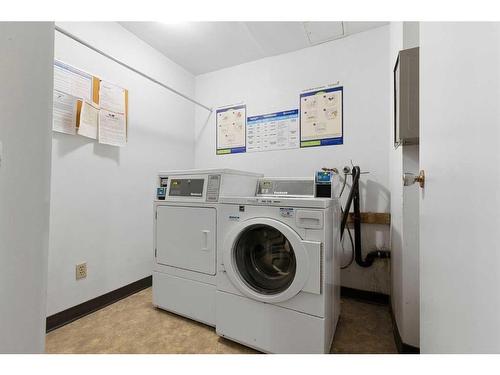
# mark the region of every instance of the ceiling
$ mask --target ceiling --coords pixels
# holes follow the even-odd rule
[[[175,62],[193,74],[197,75],[267,57],[301,49],[387,24],[387,22],[194,22],[172,23],[146,22],[119,22],[122,26]]]

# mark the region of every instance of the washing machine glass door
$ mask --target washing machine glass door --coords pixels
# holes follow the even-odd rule
[[[309,262],[307,252],[299,235],[291,228],[279,221],[267,218],[251,219],[241,223],[228,234],[224,246],[224,264],[227,274],[235,286],[244,294],[249,297],[260,301],[272,303],[281,302],[293,297],[302,289],[309,276]]]
[[[248,227],[244,230],[235,244],[234,253],[235,264],[238,271],[247,284],[259,293],[266,295],[271,295],[280,293],[286,290],[290,285],[294,279],[296,272],[296,259],[293,246],[284,234],[277,229],[271,226],[263,224],[257,224]]]

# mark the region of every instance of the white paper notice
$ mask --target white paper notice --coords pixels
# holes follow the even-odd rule
[[[298,112],[300,112],[296,109],[287,111],[280,112],[257,116],[250,116],[247,120],[247,152],[267,151],[284,149],[299,148]]]
[[[77,98],[71,95],[57,91],[53,91],[53,130],[55,131],[73,135],[76,134],[76,122],[77,102]]]
[[[122,114],[125,114],[125,90],[120,87],[104,81],[101,81],[100,86],[100,91],[99,95],[100,107],[109,111]]]
[[[54,61],[54,90],[68,94],[80,99],[91,101],[92,99],[92,76],[69,65],[63,63],[59,61]]]
[[[99,143],[112,145],[115,146],[123,146],[126,144],[127,138],[126,119],[124,114],[116,113],[102,109],[101,108],[99,115],[98,138]]]
[[[99,109],[97,105],[84,101],[82,105],[80,116],[80,121],[78,129],[78,133],[79,135],[94,139],[97,139],[98,134],[99,114]]]

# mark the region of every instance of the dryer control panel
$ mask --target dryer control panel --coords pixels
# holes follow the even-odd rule
[[[192,170],[163,172],[159,172],[155,189],[155,201],[183,202],[197,202],[215,203],[219,202],[221,197],[234,196],[254,196],[257,181],[262,175],[250,172],[226,169],[209,169],[205,170]]]
[[[169,197],[202,197],[204,187],[205,179],[201,178],[170,178],[170,187],[168,193]]]
[[[217,202],[219,198],[220,185],[221,181],[221,176],[219,175],[209,175],[208,178],[207,190],[206,197],[206,201],[209,202]]]
[[[159,200],[173,199],[172,200],[186,200],[214,202],[218,202],[221,179],[221,175],[208,175],[204,176],[159,176],[159,185],[156,189],[156,198]]]

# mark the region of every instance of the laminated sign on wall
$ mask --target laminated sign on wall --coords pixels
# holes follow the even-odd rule
[[[264,115],[247,117],[247,152],[264,151],[299,148],[298,125],[298,109],[293,110],[278,112]]]
[[[308,147],[343,144],[343,86],[307,92],[300,95],[300,147]]]
[[[216,110],[216,151],[217,155],[246,152],[246,104],[233,107]]]

